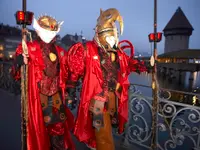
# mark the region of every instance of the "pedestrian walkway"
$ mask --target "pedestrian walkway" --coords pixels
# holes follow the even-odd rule
[[[20,98],[19,94],[18,96],[15,95],[0,89],[0,121],[0,135],[1,133],[0,140],[0,150],[21,150],[21,146],[20,148],[21,143],[21,139],[20,130],[21,130],[20,121],[21,116],[20,115]],[[128,148],[124,148],[120,139],[119,138],[115,138],[116,148],[116,150],[140,150],[137,148],[132,148],[134,147]],[[80,143],[73,135],[73,139],[76,145],[76,150],[89,150],[85,144],[84,143]],[[75,111],[72,112],[75,114]]]

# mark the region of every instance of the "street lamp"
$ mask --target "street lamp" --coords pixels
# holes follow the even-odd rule
[[[16,19],[16,23],[19,25],[31,25],[32,24],[33,16],[34,15],[33,12],[27,11],[26,12],[22,11],[17,11],[15,15]]]
[[[150,44],[151,43],[154,42],[154,41],[158,43],[159,42],[162,40],[162,33],[160,32],[156,32],[158,33],[151,33],[148,35],[149,39]]]
[[[153,56],[151,58],[151,62],[150,60],[152,67],[153,65],[152,76],[152,94],[153,98],[152,107],[152,135],[151,148],[152,150],[156,150],[157,148],[157,129],[158,115],[157,117],[158,111],[158,85],[156,76],[157,74],[156,66],[157,56],[157,42],[160,42],[162,39],[162,34],[161,32],[157,32],[157,0],[154,0],[154,33],[149,34],[149,41],[152,42],[153,42],[154,46]]]
[[[27,119],[28,95],[27,89],[28,83],[28,67],[27,65],[23,65],[21,68],[21,115],[22,119],[21,124],[21,132],[22,146],[22,150],[26,150],[27,148]],[[22,0],[22,11],[17,11],[15,15],[16,21],[16,22],[18,25],[22,25],[22,44],[26,45],[27,38],[26,36],[27,32],[26,31],[26,25],[31,25],[32,23],[33,16],[33,12],[27,11],[26,7],[27,1],[28,0]],[[26,47],[27,46],[22,46],[23,52],[26,55],[28,55],[28,51]]]
[[[0,58],[2,59],[4,55],[3,54],[4,46],[2,45],[0,45]]]
[[[4,49],[3,45],[0,45],[0,51],[3,51]]]

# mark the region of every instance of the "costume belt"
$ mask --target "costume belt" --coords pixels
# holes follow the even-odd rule
[[[99,129],[104,126],[103,117],[103,113],[104,111],[108,111],[112,117],[116,116],[117,108],[117,100],[118,94],[119,96],[121,92],[121,88],[120,84],[117,84],[115,88],[115,92],[111,91],[110,91],[107,93],[103,93],[103,92],[97,95],[91,100],[89,109],[92,115],[93,119],[93,125],[96,129],[100,130]],[[108,101],[104,102],[105,98]]]

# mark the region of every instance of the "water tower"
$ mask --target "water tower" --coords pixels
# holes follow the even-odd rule
[[[164,32],[165,40],[165,44],[164,53],[176,51],[181,50],[185,50],[189,48],[189,39],[192,34],[193,29],[194,30],[192,26],[185,15],[180,7],[178,7],[178,8],[166,26],[163,31]]]

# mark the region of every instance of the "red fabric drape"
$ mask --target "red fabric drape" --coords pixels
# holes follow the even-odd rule
[[[87,42],[87,49],[86,53],[83,47],[80,43],[79,43],[71,47],[69,50],[68,60],[73,60],[72,64],[69,64],[71,70],[75,70],[75,69],[73,69],[75,63],[76,64],[80,64],[81,61],[82,63],[82,56],[78,57],[76,53],[80,54],[85,55],[85,59],[84,60],[85,63],[84,68],[86,69],[79,69],[84,71],[85,71],[83,84],[82,86],[82,90],[79,107],[78,114],[75,126],[74,133],[77,138],[81,141],[87,143],[90,147],[95,147],[95,138],[94,129],[92,126],[92,120],[89,114],[89,107],[90,101],[94,96],[102,91],[101,85],[103,81],[102,71],[100,67],[100,58],[99,58],[97,45],[92,41],[91,42]],[[124,125],[127,121],[128,117],[128,89],[129,85],[128,78],[128,60],[126,54],[122,51],[118,51],[118,55],[120,59],[120,70],[118,74],[119,78],[119,82],[123,89],[123,90],[119,98],[119,105],[118,109],[120,125],[119,131],[120,133],[124,130]],[[76,66],[76,71],[80,67]],[[74,62],[77,59],[77,63]]]
[[[30,150],[48,150],[50,149],[50,145],[49,138],[46,127],[44,123],[42,110],[38,87],[37,88],[37,83],[41,80],[42,76],[42,72],[45,66],[42,57],[42,55],[39,44],[36,40],[32,43],[27,43],[28,48],[29,52],[28,75],[28,115],[27,136],[27,149]],[[62,90],[63,94],[62,94],[64,98],[64,93],[65,85],[67,77],[67,69],[64,62],[67,62],[63,59],[65,59],[66,55],[65,51],[61,48],[60,47],[56,47],[59,56],[61,68],[60,75],[60,86]],[[73,116],[70,111],[66,108],[66,111],[68,119],[65,124],[64,128],[65,132],[65,144],[66,148],[70,148],[73,150],[75,149],[69,133],[69,129],[72,129],[74,124],[73,125],[74,120]],[[16,55],[22,54],[22,47],[20,43],[16,51]]]

